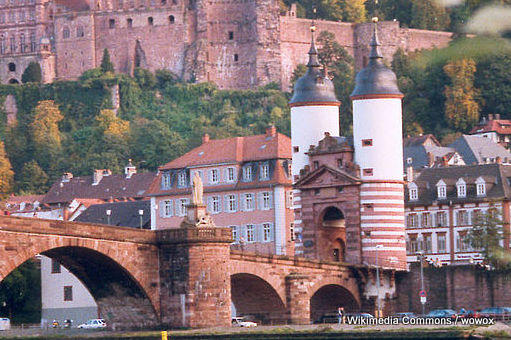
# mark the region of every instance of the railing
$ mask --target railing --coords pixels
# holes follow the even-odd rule
[[[189,228],[157,230],[157,235],[158,242],[163,243],[191,242],[225,242],[229,243],[232,242],[232,233],[230,228],[209,227],[205,228],[195,227]]]

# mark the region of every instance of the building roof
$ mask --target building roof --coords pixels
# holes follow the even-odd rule
[[[32,211],[38,208],[44,197],[44,195],[24,195],[20,196],[11,196],[5,200],[5,209],[11,212],[18,211]]]
[[[454,148],[461,156],[467,165],[472,164],[477,164],[489,162],[495,162],[497,157],[506,163],[511,161],[511,153],[502,146],[484,137],[469,135],[463,135],[448,146]]]
[[[411,166],[415,169],[418,169],[433,166],[436,160],[456,151],[454,148],[438,146],[426,145],[420,145],[416,146],[405,146],[403,150],[403,154],[404,168]]]
[[[107,209],[111,211],[110,220],[110,225],[127,227],[140,228],[140,219],[139,210],[143,210],[142,223],[144,229],[149,229],[151,220],[150,201],[148,200],[143,200],[139,201],[123,202],[108,203],[92,205],[78,216],[74,221],[101,224],[108,224],[108,217],[106,213]]]
[[[160,167],[160,170],[179,169],[189,167],[204,165],[211,165],[225,163],[240,163],[259,160],[280,159],[291,159],[291,141],[289,137],[279,133],[241,137],[237,137],[207,141],[180,157]]]
[[[440,142],[438,141],[434,135],[430,134],[425,134],[427,135],[423,135],[410,137],[405,138],[403,142],[404,147],[425,146],[423,145],[441,146]]]
[[[329,103],[333,105],[339,105],[339,102],[335,94],[335,89],[333,84],[326,74],[325,69],[321,70],[321,66],[318,59],[318,54],[314,42],[314,36],[312,32],[312,40],[310,51],[308,52],[309,56],[308,68],[306,74],[298,79],[294,87],[293,96],[290,102],[291,106],[300,106],[300,104],[323,103]],[[311,31],[313,31],[313,27],[311,27]]]
[[[85,176],[72,178],[67,181],[59,181],[54,183],[43,199],[42,203],[49,204],[68,203],[77,198],[86,198],[107,200],[112,199],[125,199],[132,198],[139,199],[147,196],[147,190],[157,174],[148,172],[146,173],[137,173],[128,178],[124,175],[120,175],[115,174],[103,177],[98,184],[93,185],[93,176]]]
[[[470,131],[470,135],[490,132],[495,132],[499,134],[506,135],[511,135],[511,120],[491,119],[489,120],[484,120],[482,121]]]
[[[462,203],[504,199],[511,197],[511,190],[510,186],[511,178],[511,165],[495,164],[478,164],[480,165],[454,166],[438,168],[429,168],[422,170],[420,174],[412,183],[416,183],[419,189],[418,196],[419,200],[409,201],[408,192],[405,196],[406,205],[430,205],[435,202],[442,203]],[[456,183],[461,177],[467,184],[466,197],[460,199],[457,195]],[[477,195],[475,182],[480,176],[486,181],[486,195],[481,197]],[[438,199],[437,190],[437,183],[441,180],[447,185],[446,199]]]
[[[377,25],[375,22],[374,27],[373,36],[370,44],[371,48],[368,65],[356,75],[355,88],[352,93],[350,98],[355,99],[358,97],[369,95],[382,95],[403,96],[397,85],[397,78],[394,72],[383,63],[383,57],[379,48],[380,44],[377,32]]]

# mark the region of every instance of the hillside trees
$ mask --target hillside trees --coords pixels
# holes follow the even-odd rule
[[[47,191],[48,187],[48,176],[35,160],[31,160],[25,164],[21,170],[17,184],[16,191],[21,193],[30,194],[43,194]]]
[[[0,198],[11,192],[13,188],[14,180],[14,173],[12,170],[10,162],[5,152],[4,143],[0,141]]]
[[[22,83],[26,83],[31,82],[40,83],[42,80],[42,73],[41,68],[38,62],[30,62],[26,69],[24,71],[22,75]]]

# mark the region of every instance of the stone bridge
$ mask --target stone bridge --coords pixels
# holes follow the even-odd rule
[[[55,259],[68,269],[86,285],[98,304],[101,317],[114,327],[148,327],[161,324],[176,327],[230,326],[231,302],[238,314],[252,315],[263,323],[309,323],[326,312],[331,312],[341,305],[348,310],[372,309],[375,301],[363,298],[363,292],[367,283],[375,282],[368,268],[349,266],[345,264],[320,262],[293,257],[256,255],[230,250],[231,232],[229,228],[184,228],[153,231],[82,223],[4,216],[0,216],[0,281],[21,264],[39,254]]]

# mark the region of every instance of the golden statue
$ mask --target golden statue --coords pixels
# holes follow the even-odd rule
[[[192,181],[192,203],[196,205],[202,205],[203,203],[203,185],[201,177],[200,177],[198,172],[195,172],[195,174]]]

